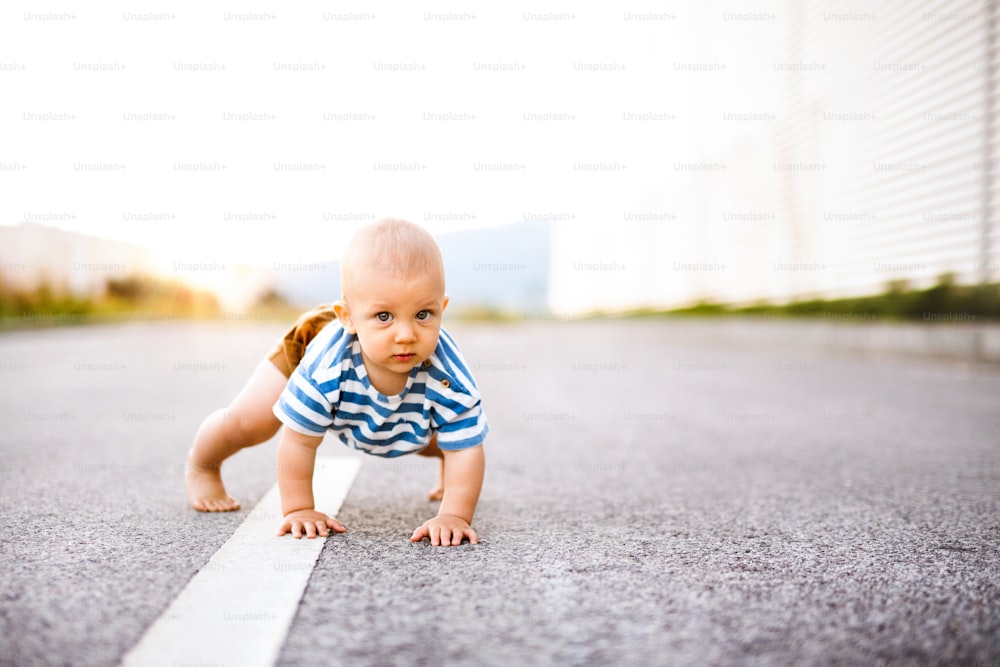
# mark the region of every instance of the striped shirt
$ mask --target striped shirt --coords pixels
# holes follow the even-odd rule
[[[413,368],[402,393],[392,396],[383,395],[371,384],[365,369],[357,335],[347,333],[335,320],[324,327],[309,345],[301,362],[294,371],[273,410],[276,417],[287,427],[302,434],[320,436],[331,429],[345,445],[373,455],[393,457],[419,451],[427,445],[433,432],[437,432],[438,446],[443,450],[458,450],[481,445],[490,429],[476,384],[455,342],[445,330],[441,329],[437,346],[431,357]]]

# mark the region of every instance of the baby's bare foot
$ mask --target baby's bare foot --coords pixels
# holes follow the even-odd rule
[[[443,499],[444,489],[442,484],[439,484],[431,490],[428,494],[428,501],[440,501]]]
[[[187,493],[191,506],[196,510],[206,512],[217,512],[238,510],[240,506],[238,502],[227,494],[218,468],[210,469],[193,465],[189,463],[186,468],[185,478]]]

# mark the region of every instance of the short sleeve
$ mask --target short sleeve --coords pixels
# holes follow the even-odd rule
[[[431,426],[437,433],[439,447],[443,450],[457,450],[469,448],[482,444],[490,429],[476,384],[467,364],[456,343],[446,331],[442,329],[432,365],[428,370],[427,391],[432,403]]]
[[[448,420],[441,419],[443,411],[437,413],[440,423],[436,428],[438,438],[437,442],[440,449],[445,450],[458,450],[478,446],[484,442],[490,429],[488,421],[480,401],[476,400],[474,405],[463,412],[455,414]]]
[[[333,422],[333,404],[329,397],[329,391],[321,391],[317,383],[308,373],[308,367],[301,363],[292,374],[273,409],[275,416],[288,428],[305,435],[322,436]]]

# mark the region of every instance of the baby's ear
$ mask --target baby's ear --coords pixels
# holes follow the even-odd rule
[[[446,294],[443,299],[442,308],[442,312],[447,309],[447,307],[449,303],[449,296]]]
[[[348,306],[344,301],[338,300],[333,305],[335,313],[342,327],[347,333],[352,334],[356,333],[356,329]]]

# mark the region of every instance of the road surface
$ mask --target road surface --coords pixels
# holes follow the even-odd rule
[[[434,509],[423,497],[434,480],[435,463],[416,456],[390,461],[366,458],[339,516],[350,531],[325,543],[280,653],[278,665],[715,664],[995,664],[1000,661],[1000,375],[992,365],[854,355],[805,347],[717,340],[680,322],[650,320],[450,325],[479,381],[493,430],[487,443],[488,477],[475,521],[482,543],[447,549],[408,544],[408,536]],[[275,440],[236,456],[224,469],[231,492],[244,504],[240,512],[209,515],[189,511],[180,486],[184,456],[200,418],[232,396],[285,323],[135,323],[0,334],[0,436],[2,535],[0,539],[0,665],[116,665],[241,523],[274,482]],[[320,452],[350,456],[343,446],[329,440]],[[233,622],[256,622],[255,609]]]

